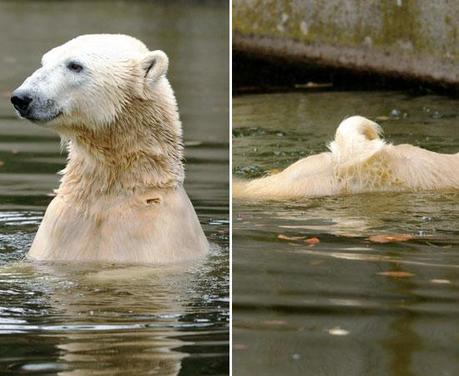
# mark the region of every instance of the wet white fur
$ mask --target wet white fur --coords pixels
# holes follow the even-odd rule
[[[380,136],[382,131],[379,125],[361,116],[354,116],[342,121],[336,132],[335,139],[329,146],[330,151],[308,157],[298,161],[279,173],[251,181],[234,181],[233,186],[233,196],[237,198],[264,199],[277,199],[311,197],[369,192],[397,191],[444,190],[459,190],[459,153],[450,155],[437,153],[410,145],[394,145],[386,143]]]
[[[129,36],[100,34],[81,36],[51,50],[43,56],[43,66],[24,82],[20,89],[32,92],[36,98],[53,104],[50,112],[58,110],[61,116],[41,124],[56,130],[62,137],[69,150],[69,160],[56,196],[49,206],[28,255],[31,259],[70,261],[93,261],[135,263],[166,263],[186,260],[204,255],[208,249],[208,244],[193,208],[183,187],[184,171],[182,161],[182,132],[175,97],[166,77],[168,58],[163,51],[149,51],[143,43]],[[67,66],[70,61],[76,61],[84,67],[80,73],[71,72]]]

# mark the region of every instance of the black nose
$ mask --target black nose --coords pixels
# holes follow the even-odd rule
[[[32,98],[26,95],[22,94],[14,94],[14,92],[12,98],[11,96],[11,101],[15,108],[17,110],[22,114],[26,112],[27,112],[29,105],[32,101]]]

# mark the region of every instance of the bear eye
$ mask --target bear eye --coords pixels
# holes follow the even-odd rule
[[[83,70],[83,66],[75,62],[71,62],[67,64],[67,67],[68,69],[77,73],[81,72]]]

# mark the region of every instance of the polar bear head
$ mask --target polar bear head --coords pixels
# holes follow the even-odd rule
[[[134,100],[155,100],[155,85],[170,88],[165,76],[168,66],[168,58],[163,51],[151,51],[139,40],[125,35],[105,34],[93,34],[80,36],[47,52],[42,59],[42,66],[26,79],[22,85],[12,93],[11,100],[19,116],[48,127],[63,127],[81,126],[99,128],[112,123],[124,109],[129,108]]]

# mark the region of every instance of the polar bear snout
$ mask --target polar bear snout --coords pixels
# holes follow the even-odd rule
[[[33,100],[30,96],[25,93],[23,93],[15,91],[11,97],[10,100],[14,107],[19,113],[20,115],[24,117],[28,115],[30,105]]]
[[[39,123],[48,122],[54,119],[60,115],[60,111],[57,109],[57,105],[55,101],[51,99],[42,97],[33,92],[18,88],[12,94],[10,100],[20,117]]]

